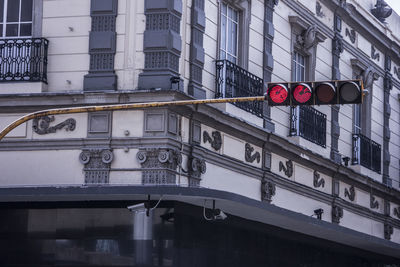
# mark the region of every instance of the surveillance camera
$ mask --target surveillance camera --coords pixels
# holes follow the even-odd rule
[[[126,208],[132,212],[136,212],[141,211],[145,209],[145,207],[144,203],[140,203],[138,204],[127,206],[128,207]]]
[[[224,220],[228,217],[227,216],[224,212],[219,209],[215,209],[214,212],[214,219],[217,220]]]

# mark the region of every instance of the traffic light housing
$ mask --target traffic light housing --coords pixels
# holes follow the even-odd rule
[[[268,83],[268,87],[266,97],[270,106],[285,106],[308,105],[319,105],[342,104],[357,104],[362,103],[363,85],[362,80],[337,80],[335,81],[301,82],[294,82]]]

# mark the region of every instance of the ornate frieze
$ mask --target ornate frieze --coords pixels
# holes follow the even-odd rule
[[[391,224],[387,223],[385,223],[384,226],[384,238],[388,240],[390,240],[393,233],[393,226]]]
[[[211,145],[211,147],[217,151],[221,149],[222,143],[222,138],[221,133],[217,131],[213,131],[212,134],[212,138],[207,131],[203,131],[203,142],[205,143],[209,142]]]
[[[343,218],[343,208],[339,206],[334,204],[332,207],[332,222],[338,224],[340,223],[340,219]]]
[[[371,193],[370,198],[370,208],[373,209],[379,209],[379,202],[376,200],[375,195],[374,197]]]
[[[181,164],[182,160],[182,156],[180,152],[176,150],[171,149],[155,148],[151,148],[147,149],[143,149],[139,150],[136,156],[137,160],[141,165],[144,170],[142,172],[142,184],[176,184],[176,170],[177,166]]]
[[[79,156],[80,161],[84,166],[83,170],[85,174],[85,184],[105,184],[109,183],[109,175],[111,162],[112,162],[114,157],[113,153],[111,149],[84,149]]]
[[[252,154],[254,150],[254,146],[253,148],[249,143],[246,143],[245,146],[245,161],[248,162],[253,163],[256,159],[258,164],[259,163],[261,159],[260,153],[258,152],[254,152],[256,153]]]
[[[272,201],[272,197],[274,196],[276,192],[276,188],[275,183],[266,179],[267,178],[263,178],[261,186],[262,201],[266,201],[270,203]]]
[[[206,163],[204,159],[199,158],[195,157],[191,157],[188,161],[189,184],[189,186],[199,186],[199,185],[201,178],[201,174],[204,174],[206,171]]]
[[[351,42],[352,43],[354,44],[356,40],[356,33],[354,29],[350,29],[349,31],[349,28],[346,28],[345,34],[348,38],[349,36],[349,38]]]
[[[316,171],[314,171],[313,178],[313,186],[316,188],[318,188],[322,186],[323,188],[325,185],[325,180],[322,178],[320,178],[320,174]]]
[[[282,171],[284,172],[286,176],[290,178],[293,174],[293,164],[292,160],[289,160],[285,162],[285,165],[281,160],[279,163],[279,169],[280,173]]]
[[[43,116],[38,118],[34,118],[32,124],[32,128],[34,132],[40,135],[42,135],[50,133],[54,133],[58,130],[64,128],[64,126],[67,131],[74,131],[76,126],[76,122],[74,118],[70,118],[54,126],[50,126],[50,123],[54,121],[55,120],[54,116]]]
[[[348,189],[349,188],[345,188],[344,196],[345,196],[346,198],[347,196],[350,201],[354,201],[355,199],[355,187],[353,185]]]

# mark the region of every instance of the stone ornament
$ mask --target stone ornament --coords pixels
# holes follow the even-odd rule
[[[333,46],[332,49],[335,54],[339,56],[344,50],[343,41],[342,37],[337,34],[335,34],[335,36],[332,41],[333,41],[332,46]]]
[[[400,206],[396,208],[394,208],[393,212],[395,216],[399,219],[400,219]]]
[[[355,189],[353,185],[348,189],[349,188],[345,188],[345,191],[344,196],[349,198],[350,201],[354,201],[355,199]]]
[[[315,24],[311,25],[299,35],[297,37],[297,44],[301,47],[306,51],[310,49],[317,43],[316,36],[316,30],[317,28]]]
[[[391,236],[393,233],[393,226],[391,224],[387,223],[385,223],[384,226],[384,238],[387,240],[391,240]]]
[[[253,148],[249,143],[246,143],[245,146],[245,161],[248,162],[253,163],[256,159],[258,164],[259,163],[261,159],[260,153],[258,152],[257,152],[252,155],[252,154],[254,150],[254,146]]]
[[[316,4],[316,15],[321,18],[325,17],[325,15],[322,11],[322,7],[320,3],[320,2],[317,1]]]
[[[109,175],[111,163],[114,157],[112,150],[108,149],[86,149],[81,152],[79,156],[79,160],[84,166],[83,170],[85,174],[85,184],[104,184],[109,183]]]
[[[322,186],[323,188],[325,185],[325,181],[322,177],[320,180],[320,174],[316,171],[314,171],[313,182],[313,186],[316,188],[318,188]]]
[[[34,132],[40,135],[42,135],[50,133],[55,133],[56,131],[65,127],[66,131],[74,131],[76,127],[76,123],[75,119],[71,118],[68,119],[54,126],[50,127],[50,123],[54,121],[55,120],[54,116],[43,116],[38,118],[34,118],[33,121],[32,128]]]
[[[203,142],[205,143],[209,142],[211,145],[211,147],[217,151],[221,149],[222,145],[222,138],[221,133],[217,131],[213,131],[212,134],[212,139],[208,132],[204,131],[203,134]]]
[[[282,169],[287,177],[291,177],[293,174],[293,162],[291,160],[287,160],[289,161],[286,161],[285,166],[284,164],[281,160],[279,163],[279,170],[281,173]]]
[[[205,174],[206,170],[206,161],[203,159],[195,157],[193,157],[188,160],[188,164],[189,184],[191,186],[199,186],[202,174]]]
[[[388,4],[383,0],[377,0],[377,2],[375,6],[375,8],[371,9],[371,13],[380,21],[383,23],[384,23],[386,18],[387,18],[392,14],[392,10]]]
[[[269,181],[264,178],[261,185],[262,200],[270,203],[272,201],[272,197],[274,196],[276,192],[276,188],[275,184],[271,181]]]
[[[394,74],[398,77],[396,78],[400,80],[400,67],[394,67]]]
[[[146,149],[142,149],[137,152],[136,157],[137,161],[140,163],[142,168],[147,169],[142,171],[142,184],[175,184],[176,180],[176,170],[178,166],[182,164],[182,157],[181,153],[177,150],[172,149],[156,148],[150,148]]]
[[[343,218],[343,208],[337,205],[333,205],[332,208],[332,222],[338,224],[340,223],[340,219]]]
[[[377,51],[375,47],[376,46],[371,45],[371,57],[374,61],[375,59],[379,62],[380,60],[380,55]]]
[[[373,209],[379,209],[379,203],[375,198],[375,196],[371,195],[370,198],[370,208]]]
[[[346,27],[345,35],[348,36],[352,44],[354,44],[356,40],[356,33],[354,29],[350,29],[350,30],[347,28]]]

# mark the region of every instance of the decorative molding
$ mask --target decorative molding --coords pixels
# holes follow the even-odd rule
[[[316,188],[318,188],[322,186],[323,188],[325,185],[325,181],[322,177],[320,180],[320,174],[315,170],[314,169],[313,182],[313,186]]]
[[[350,201],[354,201],[355,199],[355,188],[352,184],[349,189],[347,188],[345,188],[344,196],[349,198]]]
[[[72,118],[67,119],[64,121],[54,126],[50,126],[50,123],[54,121],[56,117],[52,116],[43,116],[38,118],[34,118],[32,124],[32,128],[34,132],[40,135],[44,135],[50,133],[55,133],[56,131],[65,127],[66,131],[74,131],[76,127],[76,120]]]
[[[339,206],[334,204],[332,207],[332,214],[331,212],[332,218],[332,222],[338,224],[340,223],[340,219],[343,218],[343,208]]]
[[[325,15],[322,11],[322,7],[320,3],[321,2],[316,1],[316,15],[321,18],[325,17]]]
[[[387,240],[391,240],[391,237],[394,231],[393,229],[393,225],[389,224],[390,223],[385,223],[384,226],[384,238]]]
[[[400,67],[396,67],[395,65],[394,70],[394,74],[398,77],[396,78],[400,80]]]
[[[374,197],[371,193],[370,198],[370,208],[373,209],[379,209],[379,202],[376,200],[375,195]]]
[[[373,60],[377,60],[379,63],[380,59],[380,55],[378,51],[376,49],[374,45],[371,45],[371,57]]]
[[[345,35],[348,36],[352,44],[354,44],[356,40],[356,33],[354,29],[349,30],[349,28],[346,28]]]
[[[212,139],[211,136],[207,133],[209,132],[203,131],[203,142],[205,143],[209,142],[211,145],[211,147],[217,151],[221,149],[222,145],[222,137],[220,132],[218,131],[213,131],[212,134]]]
[[[204,159],[195,157],[191,157],[188,161],[189,184],[189,186],[199,186],[201,178],[201,174],[204,174],[206,171],[206,162]]]
[[[253,148],[249,143],[246,143],[245,146],[245,161],[248,162],[253,163],[256,159],[258,164],[259,163],[261,159],[260,153],[258,152],[257,152],[252,155],[252,154],[254,150],[254,146]]]
[[[148,149],[141,149],[137,152],[136,157],[137,160],[145,170],[142,171],[142,184],[146,185],[147,184],[175,184],[176,180],[176,167],[182,163],[182,156],[180,152],[176,150],[170,149],[162,149],[150,148]]]
[[[268,180],[264,177],[261,184],[261,189],[262,201],[266,201],[269,203],[271,203],[272,199],[276,192],[276,187],[275,183],[269,180]]]
[[[84,166],[83,170],[85,174],[85,184],[109,184],[109,175],[111,162],[112,162],[114,157],[113,153],[111,149],[84,149],[79,156],[80,161]]]
[[[398,206],[398,207],[393,209],[393,213],[399,220],[400,218],[400,206]]]
[[[371,13],[380,21],[383,23],[385,23],[385,19],[389,17],[392,13],[392,8],[383,0],[377,0],[377,3],[375,4],[375,8],[371,9]]]
[[[385,72],[383,84],[384,85],[383,104],[384,108],[383,117],[383,123],[384,135],[382,148],[382,156],[383,166],[382,171],[383,183],[391,188],[392,184],[392,180],[390,177],[390,163],[391,159],[390,152],[390,134],[391,136],[390,123],[391,108],[390,101],[390,92],[393,88],[393,78],[391,72],[390,74],[392,63],[391,57],[389,55],[385,55]]]
[[[279,170],[281,173],[282,169],[287,177],[291,177],[293,174],[293,164],[292,160],[288,160],[288,162],[287,160],[284,166],[284,164],[281,160],[279,163]]]

